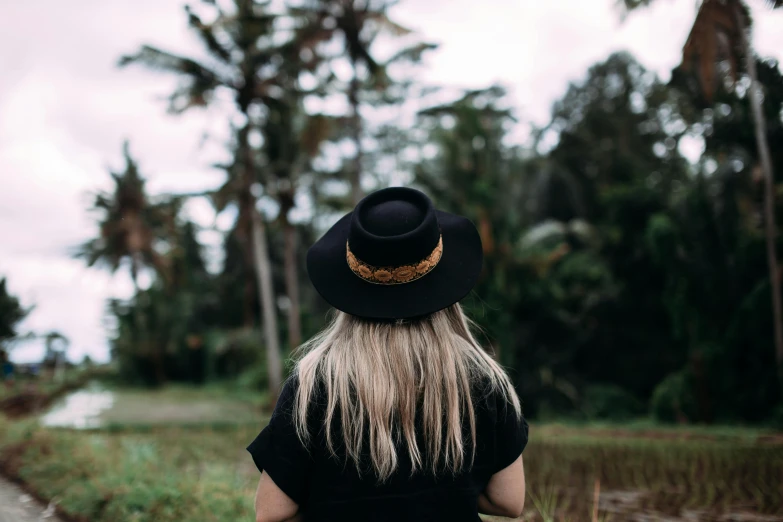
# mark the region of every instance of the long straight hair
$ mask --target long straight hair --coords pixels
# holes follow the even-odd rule
[[[311,435],[308,426],[308,410],[319,385],[326,391],[326,407],[324,425],[328,449],[336,457],[336,438],[340,438],[346,455],[361,473],[360,460],[363,444],[368,443],[373,471],[381,481],[389,478],[399,465],[395,440],[404,440],[414,472],[427,468],[434,474],[445,469],[455,473],[472,464],[476,445],[476,421],[471,391],[480,383],[483,393],[495,392],[502,394],[520,416],[521,411],[519,399],[508,377],[495,360],[482,349],[471,332],[471,324],[458,303],[448,308],[417,320],[385,322],[367,320],[339,312],[324,330],[301,347],[295,371],[299,381],[294,418],[298,436],[306,445]],[[424,447],[417,442],[416,417],[420,418]],[[338,417],[341,434],[333,432],[333,424]],[[469,426],[470,440],[465,440],[463,426]]]

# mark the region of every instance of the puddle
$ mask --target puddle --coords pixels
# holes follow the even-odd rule
[[[101,425],[100,414],[113,405],[115,400],[114,393],[106,390],[94,383],[81,390],[70,393],[57,403],[45,414],[39,420],[44,426],[55,427],[64,427],[78,429],[85,429],[98,427]]]

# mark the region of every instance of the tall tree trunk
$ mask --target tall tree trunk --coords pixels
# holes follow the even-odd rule
[[[252,152],[248,140],[249,125],[240,131],[239,136],[240,141],[239,145],[242,149],[244,162],[244,188],[247,208],[244,210],[249,214],[250,224],[250,239],[256,276],[266,348],[270,401],[271,406],[275,405],[282,383],[282,368],[272,276],[265,226],[263,220],[256,207],[256,198],[251,191],[255,180],[253,175],[254,167]]]
[[[354,76],[350,83],[348,95],[349,103],[351,107],[351,128],[352,138],[356,147],[356,153],[350,171],[351,195],[353,204],[355,205],[363,198],[363,191],[361,185],[361,179],[363,152],[361,144],[362,126],[361,116],[359,112],[359,93],[360,83],[357,74],[357,64],[353,63]]]
[[[297,250],[297,240],[296,229],[294,225],[289,222],[287,209],[281,209],[281,216],[283,224],[284,242],[284,270],[286,289],[287,295],[289,299],[288,322],[289,348],[294,349],[300,345],[302,341],[301,324],[301,308],[299,296]]]
[[[255,323],[255,318],[254,305],[256,289],[256,277],[253,250],[250,243],[252,242],[252,229],[249,225],[246,232],[247,240],[247,244],[243,245],[244,249],[243,257],[245,269],[244,268],[243,295],[243,326],[248,329],[252,329]]]
[[[252,241],[262,313],[262,319],[266,345],[269,387],[270,391],[270,401],[273,406],[276,402],[282,382],[282,367],[277,325],[277,319],[272,284],[271,264],[269,258],[264,222],[256,208],[252,208]]]
[[[760,87],[757,76],[756,61],[751,45],[749,36],[750,28],[745,25],[746,21],[739,1],[735,1],[735,9],[743,51],[745,56],[747,71],[751,81],[749,92],[758,151],[764,177],[764,205],[765,227],[767,257],[772,298],[775,350],[778,373],[779,386],[783,389],[783,308],[781,304],[780,287],[780,272],[778,266],[776,248],[775,193],[774,176],[769,147],[766,135],[766,125],[760,93]]]

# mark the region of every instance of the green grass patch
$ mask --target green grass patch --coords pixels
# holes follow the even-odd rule
[[[13,423],[0,419],[0,460],[6,472],[22,480],[28,488],[44,499],[55,499],[63,513],[71,518],[93,522],[110,521],[147,522],[253,520],[252,497],[258,474],[244,448],[260,430],[260,425],[223,426],[219,429],[205,428],[160,428],[129,432],[85,432],[44,429],[30,421]]]
[[[783,520],[783,447],[765,431],[654,430],[650,425],[641,430],[555,424],[537,426],[534,422],[525,459],[528,493],[525,521],[591,521],[596,485],[600,490],[598,520],[629,520],[642,512],[658,520]],[[253,520],[252,501],[258,474],[244,449],[262,427],[263,420],[234,423],[218,421],[169,427],[135,423],[110,425],[97,430],[81,431],[42,428],[32,421],[12,422],[0,417],[0,461],[7,472],[23,480],[29,489],[46,499],[56,499],[62,512],[74,519],[93,522],[114,521],[148,522]],[[753,514],[767,518],[745,518]]]

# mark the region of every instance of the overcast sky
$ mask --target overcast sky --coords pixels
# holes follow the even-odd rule
[[[121,169],[121,142],[127,138],[148,182],[150,192],[203,190],[217,186],[222,176],[208,167],[224,153],[220,142],[225,138],[226,106],[175,117],[166,114],[163,97],[175,85],[171,79],[136,68],[117,70],[116,59],[146,42],[182,53],[198,53],[198,43],[186,30],[183,3],[177,0],[0,0],[0,277],[7,276],[10,290],[35,309],[21,327],[23,331],[60,331],[71,339],[70,358],[78,361],[86,354],[101,361],[108,358],[104,313],[106,297],[131,295],[129,276],[122,271],[113,276],[69,258],[69,249],[97,233],[93,219],[86,211],[89,191],[108,187],[107,168]],[[630,50],[642,64],[666,80],[675,65],[695,14],[695,0],[658,0],[653,8],[639,11],[622,23],[614,0],[403,0],[393,14],[401,24],[417,29],[425,39],[441,44],[428,58],[420,76],[426,83],[475,88],[499,82],[509,88],[520,120],[545,124],[552,102],[564,93],[569,82],[581,80],[589,66],[619,49]],[[761,0],[750,0],[756,22],[754,44],[761,55],[783,58],[783,11],[771,13]],[[42,356],[40,342],[15,349],[16,360],[33,360]],[[206,205],[191,205],[190,216],[206,225],[212,221]]]

